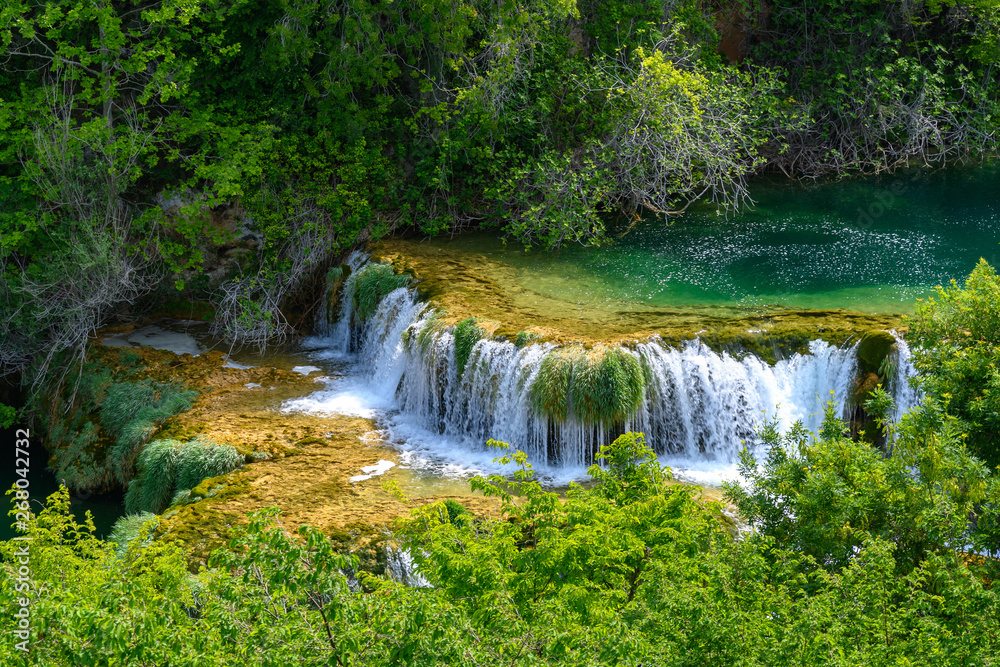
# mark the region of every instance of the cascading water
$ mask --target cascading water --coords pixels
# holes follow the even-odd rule
[[[895,363],[896,367],[890,387],[891,393],[896,407],[893,419],[897,423],[905,412],[917,406],[921,400],[921,394],[909,381],[918,373],[913,363],[911,350],[907,342],[894,331],[892,333],[896,341]]]
[[[753,445],[757,426],[764,420],[776,421],[783,430],[798,420],[813,431],[819,428],[826,403],[832,400],[841,415],[857,373],[855,347],[837,348],[818,340],[810,342],[808,354],[796,354],[771,366],[751,354],[741,358],[714,351],[694,340],[675,350],[656,338],[623,351],[640,364],[645,384],[637,410],[617,423],[585,422],[570,412],[560,420],[540,413],[531,396],[545,357],[557,351],[553,344],[517,345],[485,337],[475,343],[459,375],[454,329],[440,325],[434,312],[417,300],[414,290],[402,287],[387,295],[366,323],[352,322],[351,298],[342,298],[341,315],[331,328],[330,346],[339,352],[355,352],[360,383],[378,409],[389,410],[387,421],[448,439],[451,451],[484,452],[487,439],[501,440],[525,452],[535,465],[566,470],[589,465],[597,448],[625,430],[644,432],[647,443],[659,454],[673,458],[733,464],[743,444]],[[320,412],[346,412],[342,385],[289,404],[286,408]],[[893,388],[900,412],[914,404],[917,398],[904,379],[895,380]],[[904,378],[912,372],[908,346],[898,337],[897,376]],[[345,294],[351,294],[352,280],[345,285]]]
[[[368,261],[368,256],[360,250],[356,250],[350,254],[345,263],[350,272],[341,292],[348,297],[340,302],[339,316],[334,322],[330,323],[330,288],[329,284],[323,291],[315,324],[316,333],[321,336],[330,338],[330,349],[345,353],[350,352],[350,339],[351,333],[350,324],[353,311],[353,305],[350,296],[352,294],[357,272]]]

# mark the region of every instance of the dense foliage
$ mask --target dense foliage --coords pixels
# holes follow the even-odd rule
[[[997,0],[898,2],[847,0],[712,3],[591,0],[417,2],[377,0],[107,0],[82,6],[75,0],[16,0],[0,10],[0,371],[30,369],[30,381],[42,383],[48,369],[69,367],[63,352],[82,358],[86,337],[105,322],[176,287],[216,304],[216,330],[237,341],[261,345],[294,329],[288,304],[323,278],[334,256],[358,242],[403,227],[433,234],[475,225],[496,227],[524,243],[551,246],[604,239],[609,211],[671,213],[705,199],[727,209],[746,200],[745,177],[767,167],[802,175],[886,169],[912,159],[940,162],[996,149],[998,10]]]
[[[918,304],[909,335],[917,346],[915,362],[920,374],[920,387],[945,404],[947,410],[958,418],[967,437],[969,448],[993,469],[1000,465],[1000,374],[996,364],[1000,361],[1000,281],[994,269],[985,260],[981,260],[961,287],[955,280],[947,288],[938,288],[936,296]]]
[[[30,664],[314,665],[649,664],[661,665],[890,664],[990,665],[998,651],[1000,600],[993,585],[997,562],[962,553],[982,532],[966,522],[970,506],[992,493],[979,484],[985,471],[951,437],[935,438],[918,416],[903,427],[896,453],[884,459],[869,447],[843,438],[843,425],[831,418],[818,439],[795,434],[797,451],[776,446],[764,467],[744,463],[750,486],[731,490],[758,530],[738,540],[716,504],[700,500],[693,488],[672,483],[640,436],[628,433],[602,450],[591,488],[571,487],[563,498],[540,487],[521,453],[504,454],[522,467],[515,479],[479,478],[472,485],[502,501],[500,516],[475,519],[452,501],[415,509],[398,534],[432,587],[405,587],[385,577],[358,571],[356,559],[320,532],[305,526],[294,536],[282,528],[277,510],[256,513],[211,560],[212,569],[189,574],[180,548],[149,539],[156,522],[142,529],[139,518],[123,520],[115,532],[117,544],[101,542],[71,518],[65,491],[50,498],[48,507],[30,520],[32,582],[27,590],[14,592],[14,542],[1,545],[7,575],[0,582],[5,635],[13,629],[16,598],[23,595],[31,601]],[[26,664],[9,640],[0,646],[3,664]],[[899,473],[916,463],[916,474]]]

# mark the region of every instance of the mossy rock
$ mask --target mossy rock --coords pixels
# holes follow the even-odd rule
[[[865,374],[878,372],[885,358],[895,350],[895,338],[888,331],[868,331],[861,339],[856,352],[861,372]]]
[[[866,401],[871,397],[871,393],[880,385],[882,380],[877,373],[867,373],[859,377],[855,385],[855,389],[852,394],[851,405],[856,406],[863,406]]]
[[[342,288],[351,273],[351,266],[344,264],[341,265],[333,267],[327,272],[325,280],[325,287],[327,291],[328,298],[327,305],[327,313],[328,317],[331,321],[337,314]]]

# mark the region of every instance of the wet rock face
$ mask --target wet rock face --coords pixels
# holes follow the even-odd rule
[[[880,373],[885,360],[896,350],[896,339],[890,332],[882,330],[873,330],[865,333],[858,346],[857,353],[860,370],[865,373]]]

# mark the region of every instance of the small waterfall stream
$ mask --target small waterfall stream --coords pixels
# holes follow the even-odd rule
[[[744,444],[754,445],[756,428],[764,419],[776,421],[783,430],[798,420],[811,430],[819,429],[826,403],[832,400],[841,415],[857,374],[855,346],[835,347],[817,339],[809,344],[809,354],[796,354],[771,365],[749,353],[741,358],[713,351],[699,341],[689,341],[677,350],[655,338],[623,351],[637,361],[645,381],[640,402],[630,416],[615,423],[585,422],[569,414],[562,421],[540,413],[530,398],[545,357],[559,349],[548,343],[518,346],[486,337],[476,342],[460,375],[457,366],[454,328],[440,326],[433,311],[409,288],[399,288],[387,295],[366,323],[352,322],[351,297],[342,297],[340,316],[329,326],[327,344],[333,353],[355,355],[357,375],[349,385],[334,383],[325,390],[286,405],[286,409],[325,413],[352,412],[358,392],[368,397],[368,403],[388,413],[390,420],[448,440],[452,451],[488,453],[485,444],[490,439],[502,440],[527,453],[532,463],[553,469],[578,469],[590,464],[597,448],[625,431],[642,431],[654,451],[673,460],[683,459],[732,465]],[[892,387],[900,413],[917,402],[917,396],[904,380],[913,373],[908,346],[898,338],[897,378]],[[345,285],[345,296],[353,289],[354,272]],[[351,261],[358,266],[363,260],[352,255]]]

